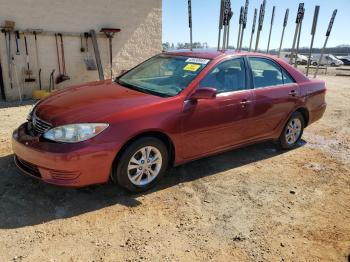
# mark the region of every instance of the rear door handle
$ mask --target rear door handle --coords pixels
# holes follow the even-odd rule
[[[291,90],[289,93],[290,96],[296,96],[297,94],[298,93],[294,90]]]

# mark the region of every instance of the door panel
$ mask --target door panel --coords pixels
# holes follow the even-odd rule
[[[183,113],[183,133],[184,139],[183,154],[185,158],[193,158],[223,149],[242,142],[247,139],[245,129],[252,112],[252,94],[250,90],[244,90],[235,92],[219,94],[215,99],[199,100],[197,102],[189,101],[185,101]]]
[[[266,138],[271,138],[271,136],[292,111],[296,106],[300,98],[300,88],[286,71],[281,66],[270,59],[258,57],[249,57],[248,59],[250,64],[252,77],[254,85],[253,94],[253,118],[252,118],[255,128],[249,129],[249,134],[253,139]]]
[[[300,90],[297,84],[287,84],[289,85],[284,85],[262,88],[253,90],[254,95],[254,99],[253,120],[255,128],[251,130],[251,137],[263,137],[271,135],[281,123],[281,121],[284,121],[289,114],[295,107],[298,101],[299,94]]]

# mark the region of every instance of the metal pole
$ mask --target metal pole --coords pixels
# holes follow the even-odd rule
[[[222,23],[224,27],[223,44],[222,42],[223,47],[222,47],[225,51],[226,47],[227,41],[227,29],[229,22],[231,9],[231,5],[230,0],[226,0],[224,1],[223,16],[223,23]]]
[[[253,38],[255,31],[256,22],[257,14],[257,10],[255,7],[254,11],[254,15],[252,28],[250,42],[249,49],[249,53],[251,50]]]
[[[290,59],[289,63],[292,64],[293,64],[293,56],[296,43],[298,34],[299,24],[298,22],[296,25],[296,27],[294,35],[293,42],[291,50]]]
[[[240,51],[242,49],[242,45],[244,33],[244,26],[242,29],[240,41],[239,48]]]
[[[242,31],[240,41],[239,51],[240,50],[242,49],[243,38],[245,29],[247,24],[247,20],[249,4],[249,0],[246,0],[245,5],[243,19],[242,27]]]
[[[188,15],[189,21],[190,37],[190,49],[192,52],[193,48],[192,35],[192,9],[191,0],[188,0]]]
[[[239,24],[239,29],[237,43],[236,49],[239,50],[240,42],[241,30],[242,26],[243,25]]]
[[[317,64],[317,67],[314,76],[314,78],[316,78],[318,73],[320,63],[321,63],[325,50],[326,46],[328,42],[329,37],[334,23],[335,18],[337,13],[337,9],[336,8],[333,12],[328,28],[326,34],[326,39],[323,48],[322,47],[321,55]]]
[[[298,34],[297,44],[295,52],[295,58],[294,67],[297,68],[297,64],[299,48],[300,40],[302,25],[302,19],[299,25],[299,29]]]
[[[310,46],[308,59],[306,72],[306,76],[308,76],[309,72],[309,69],[311,61],[312,52],[314,41],[314,39],[316,31],[320,6],[315,6],[314,16],[313,19],[313,23],[311,31],[312,39],[311,37],[311,42]]]
[[[223,12],[224,4],[224,0],[221,0],[220,7],[219,23],[218,41],[217,50],[220,50],[221,32],[223,25]]]
[[[255,53],[258,49],[259,42],[260,38],[260,34],[263,26],[265,11],[266,0],[264,0],[260,7],[259,21],[257,35],[255,49]]]
[[[230,28],[230,21],[227,27],[227,34],[226,45],[226,49],[228,49],[229,44],[229,40]]]
[[[226,49],[226,45],[227,31],[227,26],[226,25],[224,26],[223,35],[222,50],[225,50]]]
[[[269,53],[270,42],[271,38],[272,29],[274,20],[275,12],[275,6],[273,6],[271,21],[269,35],[267,49],[267,53]]]
[[[295,47],[298,35],[299,25],[300,22],[302,17],[303,17],[304,5],[304,3],[299,3],[298,11],[296,19],[296,27],[294,36],[293,43],[290,56],[290,60],[289,63],[292,64],[293,64],[293,56],[295,51]]]
[[[281,50],[283,42],[284,37],[285,29],[287,25],[289,12],[289,10],[287,7],[284,20],[282,34],[280,44],[278,53],[278,57],[280,57]]]
[[[229,41],[230,29],[230,25],[231,19],[233,15],[233,13],[231,9],[229,13],[228,27],[227,32],[226,46],[227,50],[229,47]]]
[[[319,67],[324,55],[325,49],[328,42],[329,36],[327,36],[322,49],[321,51],[321,55],[317,64],[317,66],[314,74],[314,78],[316,78],[318,73]]]
[[[242,28],[244,17],[244,8],[242,5],[240,9],[239,24],[239,30],[237,42],[237,48],[235,49],[240,50],[240,46],[241,38],[242,30],[243,26]]]

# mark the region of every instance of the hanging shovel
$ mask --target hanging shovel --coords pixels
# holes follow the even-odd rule
[[[85,55],[84,60],[86,67],[86,69],[90,71],[94,71],[98,69],[97,68],[96,64],[94,60],[90,54],[88,44],[89,46],[88,41],[89,35],[88,33],[84,33],[86,45],[85,51]]]
[[[32,73],[31,68],[30,70],[29,54],[28,49],[27,38],[24,34],[25,48],[26,52],[26,56],[27,70],[25,72],[26,75],[25,82],[33,82],[37,81],[35,79],[31,77]]]
[[[70,79],[70,77],[66,74],[65,61],[64,49],[63,38],[61,33],[55,35],[56,39],[56,44],[58,60],[59,68],[59,74],[56,79],[56,84],[58,84],[62,82]],[[58,48],[57,36],[61,37],[60,38],[61,48],[61,59],[60,59]],[[62,73],[61,70],[60,60],[63,60],[62,61]]]

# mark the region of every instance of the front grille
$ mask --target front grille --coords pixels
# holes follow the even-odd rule
[[[52,125],[49,123],[41,119],[37,116],[36,115],[34,111],[31,121],[34,129],[37,133],[42,134],[51,129]]]

